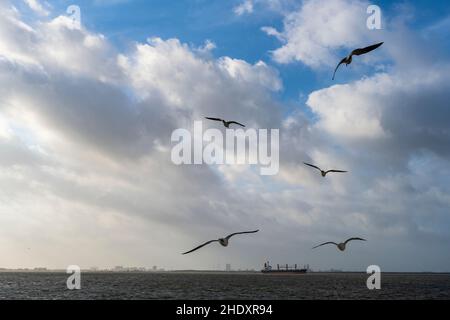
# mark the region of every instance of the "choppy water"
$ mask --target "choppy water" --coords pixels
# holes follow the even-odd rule
[[[0,273],[0,299],[186,299],[190,300],[199,299],[324,299],[450,299],[450,274],[382,274],[381,283],[381,290],[368,290],[366,286],[367,275],[342,273],[330,274],[282,275],[207,273],[82,273],[81,282],[81,290],[69,291],[66,286],[67,275],[63,273]]]

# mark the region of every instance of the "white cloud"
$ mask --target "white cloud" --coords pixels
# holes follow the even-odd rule
[[[9,261],[1,266],[42,264],[61,267],[69,257],[61,252],[68,247],[79,263],[102,265],[116,263],[109,253],[117,243],[128,243],[136,248],[144,244],[153,254],[149,257],[137,251],[127,259],[129,249],[119,249],[121,258],[138,263],[136,257],[148,266],[161,254],[161,263],[180,265],[173,257],[165,256],[157,244],[162,235],[179,230],[180,236],[173,235],[172,253],[182,250],[196,229],[209,226],[219,234],[240,227],[255,227],[250,217],[239,217],[237,213],[225,220],[221,214],[236,210],[225,204],[231,193],[214,171],[206,167],[175,167],[170,161],[170,132],[176,128],[188,125],[207,114],[226,117],[237,116],[250,124],[265,126],[279,120],[278,105],[271,100],[270,92],[282,88],[277,73],[263,62],[252,64],[227,57],[216,59],[205,56],[176,39],[152,39],[146,44],[138,44],[128,53],[118,54],[102,35],[70,28],[64,16],[23,29],[18,17],[9,13],[0,17],[1,30],[6,37],[0,52],[1,131],[0,150],[8,155],[2,157],[2,182],[9,188],[2,188],[1,199],[7,203],[1,210],[2,226],[8,225],[9,231],[2,234],[0,243],[15,243],[5,251]],[[54,241],[62,245],[54,248],[61,256],[57,259],[39,255]],[[32,261],[20,254],[22,248],[31,245],[35,249]],[[159,239],[148,242],[142,239],[150,235]],[[203,222],[198,227],[189,222],[198,219]],[[263,111],[259,117],[252,116],[257,108]],[[88,249],[82,252],[75,249],[79,244]],[[16,212],[15,218],[3,214],[9,211]],[[24,229],[30,237],[21,237]],[[94,257],[93,251],[105,252]],[[59,225],[47,223],[53,219]],[[106,237],[98,242],[100,234]]]
[[[253,12],[253,0],[244,0],[243,2],[234,8],[234,13],[239,16]]]
[[[366,10],[369,4],[368,2],[357,0],[306,0],[299,9],[286,15],[284,22],[284,30],[280,32],[275,30],[274,28],[266,27],[262,29],[269,35],[275,36],[281,40],[284,44],[273,52],[273,56],[276,61],[282,63],[287,63],[295,61],[300,61],[313,68],[317,68],[323,65],[328,66],[332,66],[336,65],[336,58],[333,51],[342,48],[353,48],[370,42],[368,39],[376,32],[371,32],[367,29],[366,24],[367,15]]]
[[[213,50],[217,48],[216,44],[210,40],[206,40],[204,43],[204,45],[198,48],[197,51],[200,53],[206,54],[211,52]]]
[[[234,13],[238,16],[248,15],[255,13],[257,7],[264,10],[269,10],[270,12],[274,12],[282,14],[285,14],[298,5],[297,0],[243,0],[240,4],[236,5],[233,9]]]
[[[380,104],[380,100],[384,95],[388,95],[393,84],[391,78],[384,74],[372,79],[363,80],[355,84],[341,85],[313,92],[309,97],[307,103],[311,108],[313,112],[319,116],[319,121],[317,127],[336,137],[340,136],[345,139],[379,139],[385,137],[389,133],[385,132],[381,124],[382,110],[380,110],[384,105]]]
[[[24,0],[25,3],[34,11],[38,14],[42,16],[48,16],[50,13],[40,2],[39,0]],[[47,6],[47,3],[46,4]]]

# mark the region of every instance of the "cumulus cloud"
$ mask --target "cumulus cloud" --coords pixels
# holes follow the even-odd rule
[[[423,183],[422,170],[436,170],[436,161],[441,162],[440,170],[445,177],[447,173],[449,136],[446,123],[450,117],[445,102],[448,98],[448,77],[449,57],[440,52],[433,42],[413,32],[399,19],[392,28],[383,31],[387,46],[385,54],[391,66],[373,75],[346,84],[336,85],[312,92],[308,97],[307,104],[316,118],[312,123],[299,116],[292,116],[285,120],[285,127],[297,135],[296,143],[304,148],[293,153],[327,167],[338,167],[351,170],[352,174],[351,181],[342,181],[339,176],[326,186],[322,186],[330,196],[334,205],[339,205],[332,210],[308,191],[314,186],[305,169],[295,159],[285,154],[280,178],[293,184],[303,181],[311,187],[301,191],[316,215],[328,221],[331,217],[324,218],[324,212],[331,210],[339,215],[345,225],[358,221],[354,228],[367,231],[378,229],[384,234],[414,241],[421,239],[435,243],[439,239],[449,239],[435,221],[448,225],[449,217],[445,214],[446,200],[437,194],[448,193],[448,188],[440,183]],[[372,36],[363,37],[366,31],[354,29],[356,36],[339,33],[346,27],[360,20],[364,2],[348,1],[328,1],[319,6],[319,1],[307,1],[298,11],[286,17],[284,32],[265,29],[287,43],[273,54],[278,62],[288,63],[298,60],[313,68],[319,68],[330,65],[328,61],[342,45],[354,45]],[[435,48],[432,60],[420,48]],[[331,12],[338,7],[347,18]],[[434,201],[436,205],[433,210],[424,209]],[[342,18],[348,22],[337,22]],[[332,22],[327,26],[323,21]],[[312,16],[320,22],[315,23]],[[338,195],[339,200],[331,195]]]
[[[366,20],[368,16],[366,12],[369,3],[364,1],[356,0],[333,0],[329,1],[323,0],[313,1],[309,0],[304,2],[300,8],[286,15],[284,21],[284,30],[278,31],[271,27],[264,27],[263,29],[268,35],[275,36],[283,42],[283,46],[273,51],[273,56],[276,61],[282,63],[287,63],[295,61],[299,61],[313,68],[317,68],[324,65],[327,66],[335,65],[336,56],[334,54],[334,50],[342,48],[354,48],[366,43],[371,39],[376,32],[371,32],[367,29]]]
[[[396,40],[386,50],[391,66],[369,77],[311,92],[307,100],[313,119],[299,110],[286,114],[275,94],[284,88],[278,71],[263,61],[252,63],[230,57],[215,58],[204,51],[213,49],[207,42],[204,50],[189,46],[179,39],[150,38],[144,43],[137,43],[125,52],[118,51],[106,37],[90,30],[70,28],[65,17],[28,24],[22,21],[19,13],[4,3],[0,6],[0,186],[0,247],[6,260],[0,260],[2,266],[37,266],[64,267],[75,262],[83,267],[121,265],[163,265],[176,268],[208,268],[219,263],[253,268],[266,259],[283,262],[309,263],[317,268],[343,268],[360,270],[375,262],[389,270],[449,269],[448,245],[450,220],[447,212],[450,192],[448,109],[448,57],[442,55],[436,60],[424,60],[419,49],[405,61],[399,59],[402,48],[414,48],[415,40],[407,26],[389,36]],[[260,177],[252,167],[176,166],[170,161],[170,133],[177,128],[188,128],[205,116],[236,118],[254,128],[280,128],[280,175],[273,177]],[[314,67],[324,62],[339,45],[326,36],[330,25],[292,19],[292,27],[276,34],[287,44],[302,33],[307,44],[299,43],[301,55],[290,49],[282,54],[286,62],[298,59]],[[359,1],[333,1],[325,8],[308,1],[293,17],[313,16],[329,20],[336,27],[345,19],[351,24],[359,19]],[[223,251],[208,247],[198,256],[181,257],[179,253],[204,240],[234,231],[260,227],[261,233]],[[324,240],[338,240],[355,235],[368,237],[370,246],[352,248],[352,257],[329,250],[325,258],[310,251],[311,245]],[[311,161],[325,167],[337,167],[350,170],[350,174],[324,179],[303,165],[302,161]],[[346,8],[344,16],[336,17],[329,12],[339,4]],[[312,47],[322,53],[316,58],[307,54]],[[347,38],[342,28],[337,34]],[[31,245],[33,252],[23,251]]]
[[[176,265],[173,255],[163,257],[165,251],[178,252],[183,244],[194,241],[192,234],[198,234],[198,230],[209,227],[218,234],[239,227],[254,227],[251,216],[236,205],[227,205],[233,202],[232,191],[210,167],[177,167],[170,162],[170,132],[179,127],[187,127],[206,114],[228,117],[239,115],[243,120],[256,126],[266,126],[279,120],[281,116],[278,106],[271,98],[271,92],[281,90],[281,82],[276,71],[261,61],[253,64],[227,57],[216,59],[205,56],[178,40],[153,38],[146,43],[139,43],[127,53],[117,53],[104,36],[82,29],[72,29],[63,16],[31,26],[22,22],[17,13],[5,5],[0,22],[5,39],[0,50],[1,87],[2,99],[0,104],[1,122],[2,183],[9,188],[2,188],[2,198],[8,204],[2,207],[2,225],[13,229],[2,234],[1,243],[15,243],[8,248],[6,266],[37,264],[59,266],[70,257],[62,252],[68,248],[81,265],[104,265],[127,257],[122,248],[121,258],[110,256],[114,246],[125,248],[126,243],[144,244],[153,253],[140,261],[130,258],[133,263],[152,264],[153,259]],[[163,234],[158,228],[180,232],[165,249],[158,249]],[[32,244],[35,248],[34,262],[20,254],[22,248]],[[53,259],[42,253],[48,245],[65,258]],[[82,252],[76,249],[79,244],[92,243],[92,251]],[[254,110],[262,110],[261,115],[254,118]],[[104,253],[97,256],[93,254],[96,249]],[[15,218],[10,217],[7,212],[15,212]],[[24,229],[30,236],[22,237]],[[100,233],[107,237],[99,241]],[[111,234],[125,235],[117,238]]]
[[[441,65],[438,69],[420,70],[415,74],[409,73],[381,74],[346,85],[340,85],[318,91],[311,94],[307,103],[320,118],[317,126],[334,136],[342,139],[351,143],[355,141],[377,141],[390,146],[389,150],[394,152],[407,151],[406,156],[411,151],[425,149],[444,155],[448,154],[449,136],[445,119],[449,116],[446,104],[448,85],[448,71],[449,65]],[[397,145],[399,148],[392,148],[392,144]]]

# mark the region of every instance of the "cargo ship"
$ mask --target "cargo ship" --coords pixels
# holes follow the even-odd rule
[[[307,265],[302,268],[298,268],[296,263],[294,266],[289,266],[288,264],[284,265],[279,265],[278,263],[276,269],[271,266],[269,262],[265,262],[267,263],[264,263],[264,269],[261,270],[262,273],[267,274],[303,274],[307,273],[309,269],[309,265]]]

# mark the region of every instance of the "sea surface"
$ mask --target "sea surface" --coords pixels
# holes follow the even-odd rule
[[[60,299],[78,300],[103,299],[178,299],[188,300],[218,299],[260,299],[264,300],[299,299],[450,299],[450,274],[381,274],[381,290],[368,290],[366,284],[368,275],[361,273],[312,273],[300,275],[267,275],[256,273],[243,274],[239,273],[81,273],[81,290],[67,290],[66,282],[69,275],[62,273],[27,273],[5,272],[0,274],[0,299],[43,299],[47,300]]]

